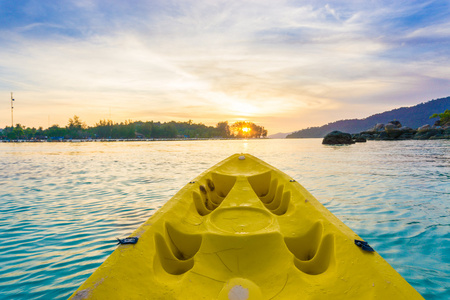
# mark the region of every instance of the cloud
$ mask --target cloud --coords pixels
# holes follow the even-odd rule
[[[28,124],[28,120],[45,125],[47,121],[46,113],[36,114],[39,110],[48,110],[47,101],[59,102],[64,109],[56,113],[63,124],[75,111],[90,124],[108,115],[109,107],[118,122],[120,118],[166,120],[174,118],[215,123],[239,118],[266,121],[268,129],[288,131],[329,122],[349,115],[350,110],[357,117],[397,106],[412,105],[434,97],[448,96],[449,65],[449,5],[439,1],[332,1],[139,1],[127,2],[121,1],[83,1],[52,2],[38,8],[36,1],[27,1],[24,7],[10,7],[20,20],[0,27],[0,90],[20,92],[28,97],[29,110],[21,123]],[[0,113],[5,116],[7,109],[0,108]]]

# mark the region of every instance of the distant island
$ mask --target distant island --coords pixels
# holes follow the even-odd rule
[[[290,134],[285,138],[322,138],[327,134],[333,131],[340,131],[354,134],[367,131],[372,128],[377,124],[387,124],[394,120],[401,120],[402,125],[411,128],[419,128],[427,124],[433,124],[434,120],[430,120],[430,116],[441,113],[450,108],[450,97],[447,97],[433,100],[410,107],[404,107],[381,113],[373,115],[364,119],[358,119],[342,120],[334,122],[318,127],[312,127],[300,130]]]
[[[201,123],[196,124],[190,120],[186,122],[177,122],[173,121],[164,123],[151,121],[144,122],[140,121],[133,122],[127,121],[119,123],[115,123],[110,120],[101,120],[94,126],[88,126],[76,115],[69,119],[67,126],[61,127],[58,125],[54,125],[46,129],[25,127],[17,123],[15,127],[7,127],[4,129],[0,129],[0,141],[54,141],[77,140],[113,140],[122,139],[131,140],[154,139],[197,139],[220,138],[263,138],[267,136],[267,131],[263,126],[259,126],[251,122],[237,122],[231,125],[226,121],[218,123],[215,127],[211,126],[207,126]]]
[[[333,131],[327,134],[323,139],[322,144],[331,145],[354,144],[360,142],[365,142],[368,140],[381,140],[385,141],[406,140],[419,140],[450,139],[450,110],[445,110],[445,112],[431,115],[429,119],[440,118],[431,126],[428,124],[422,126],[416,129],[404,126],[397,120],[392,121],[387,124],[379,123],[369,130],[356,134],[352,134],[339,131]]]

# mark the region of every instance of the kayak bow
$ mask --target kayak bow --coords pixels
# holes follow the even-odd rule
[[[72,296],[72,299],[219,299],[228,300],[263,299],[411,299],[424,299],[389,264],[364,241],[333,215],[304,188],[285,174],[251,155],[235,154],[206,171],[189,183],[130,236],[137,238],[135,244],[121,244]]]

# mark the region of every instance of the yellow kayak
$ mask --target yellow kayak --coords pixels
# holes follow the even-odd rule
[[[272,299],[423,299],[417,291],[365,242],[332,214],[298,183],[287,175],[249,154],[236,154],[214,166],[189,183],[182,189],[128,238],[120,241],[122,243],[70,298],[77,299],[220,299],[227,300]]]

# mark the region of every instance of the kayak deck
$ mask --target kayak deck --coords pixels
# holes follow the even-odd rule
[[[309,192],[287,175],[249,154],[235,154],[203,173],[184,187],[146,222],[130,236],[139,238],[137,244],[121,244],[111,255],[72,296],[73,299],[223,299],[234,300],[257,299],[350,299],[354,298],[379,299],[383,297],[401,299],[424,299],[376,252],[365,251],[354,242],[361,239],[314,198]]]

